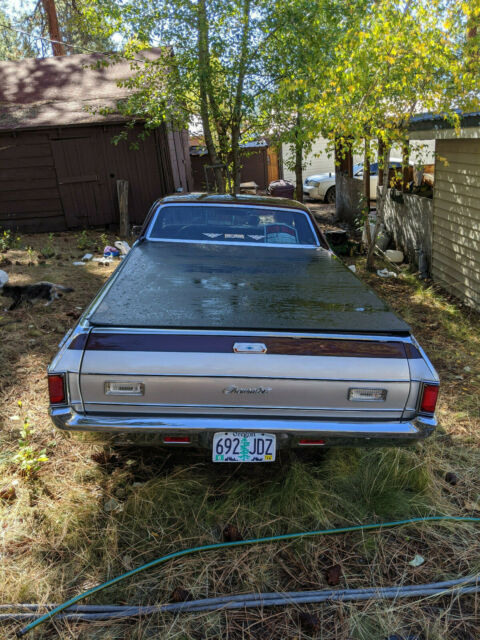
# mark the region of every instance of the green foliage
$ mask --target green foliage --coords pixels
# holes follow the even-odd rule
[[[53,232],[48,234],[48,239],[46,243],[40,250],[41,255],[45,258],[47,259],[53,257],[55,254],[54,240],[54,236]]]
[[[32,57],[46,57],[52,55],[52,48],[48,40],[39,40],[35,35],[49,39],[48,24],[42,2],[30,3],[23,1],[13,3],[9,0],[0,0],[0,22],[11,26],[14,22],[14,28],[25,33],[21,33],[5,28],[1,29],[0,48],[0,60],[17,59]],[[87,49],[94,51],[110,51],[114,48],[112,38],[114,24],[106,20],[105,14],[96,10],[97,0],[55,0],[55,4],[60,28],[61,39],[74,46],[66,48],[68,54],[82,53]],[[86,17],[91,8],[96,17],[93,25]],[[33,37],[26,35],[31,33]]]
[[[15,236],[10,230],[6,229],[0,234],[0,251],[6,251],[10,249],[16,249],[20,248],[21,244],[21,239],[19,236]]]
[[[32,436],[35,430],[30,425],[26,416],[23,425],[18,442],[18,450],[11,458],[11,462],[18,467],[27,478],[31,478],[35,476],[40,469],[42,464],[48,461],[48,457],[46,453],[46,449],[39,450],[32,442]]]
[[[90,249],[92,244],[91,240],[88,235],[86,230],[83,230],[77,237],[77,248],[82,251],[84,251]]]

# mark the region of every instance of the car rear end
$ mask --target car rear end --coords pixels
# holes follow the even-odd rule
[[[435,404],[438,391],[438,377],[425,355],[411,337],[394,338],[382,336],[326,335],[214,332],[192,332],[99,328],[79,331],[69,338],[50,370],[51,414],[56,425],[63,429],[142,435],[166,446],[193,446],[210,449],[214,460],[224,461],[226,445],[233,447],[238,438],[238,455],[242,434],[250,434],[250,451],[255,449],[254,440],[272,443],[266,461],[274,460],[276,451],[282,448],[345,445],[396,445],[409,443],[430,434],[435,426]]]

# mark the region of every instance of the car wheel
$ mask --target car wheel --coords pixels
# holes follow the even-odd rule
[[[327,191],[325,195],[325,200],[324,198],[325,203],[330,204],[335,204],[336,200],[336,190],[335,186],[331,186]]]

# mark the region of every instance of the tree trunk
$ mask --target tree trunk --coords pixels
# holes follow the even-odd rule
[[[367,211],[369,212],[370,208],[370,200],[371,196],[370,189],[370,155],[369,157],[370,140],[365,137],[364,161],[363,182],[364,193],[366,204]]]
[[[205,141],[209,156],[210,164],[215,165],[221,164],[216,150],[212,132],[210,125],[210,118],[208,89],[210,85],[210,80],[211,72],[209,50],[209,30],[206,6],[206,0],[198,0],[198,56],[199,70],[198,74],[200,102],[200,113]],[[217,188],[220,193],[225,193],[225,178],[221,168],[216,168],[214,171]]]
[[[239,193],[240,189],[240,181],[241,169],[239,145],[242,117],[243,95],[245,77],[247,69],[248,50],[248,46],[250,27],[250,12],[251,0],[243,0],[242,7],[242,30],[240,48],[240,58],[235,97],[232,118],[232,148],[233,170],[233,193]]]
[[[295,170],[296,182],[295,197],[298,202],[303,202],[303,143],[300,136],[301,116],[299,112],[297,112],[296,119],[296,128],[297,130],[295,135],[296,139],[295,144]]]
[[[49,36],[52,41],[53,56],[66,56],[66,50],[61,40],[55,2],[55,0],[42,0],[43,7],[46,15],[49,32]]]
[[[379,229],[380,225],[383,220],[383,213],[388,192],[389,182],[388,178],[389,174],[390,152],[390,146],[384,146],[383,167],[383,185],[380,191],[380,197],[377,201],[377,214],[373,236],[370,243],[367,254],[366,269],[369,271],[375,271],[375,265],[374,252]]]

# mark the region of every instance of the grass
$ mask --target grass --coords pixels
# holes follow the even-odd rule
[[[113,269],[93,263],[78,268],[71,263],[111,238],[91,233],[22,236],[23,249],[15,248],[1,254],[12,282],[27,283],[45,279],[74,286],[76,291],[49,307],[22,308],[0,316],[0,487],[14,488],[14,494],[0,501],[0,602],[60,602],[88,588],[173,550],[221,541],[225,524],[236,526],[244,538],[424,515],[480,515],[480,393],[480,337],[479,316],[441,293],[437,288],[420,284],[412,276],[388,281],[364,272],[361,259],[357,260],[358,274],[376,289],[411,325],[442,377],[442,391],[439,407],[440,427],[432,438],[417,447],[402,449],[331,449],[309,457],[286,452],[274,466],[212,466],[206,453],[158,450],[125,446],[107,446],[70,437],[55,430],[48,419],[45,369],[63,335]],[[341,566],[340,586],[349,587],[430,582],[480,571],[480,537],[473,525],[422,525],[381,532],[360,533],[220,551],[184,558],[142,574],[96,595],[90,602],[147,604],[168,601],[177,586],[197,597],[263,590],[297,590],[327,587],[326,570],[333,565]],[[478,639],[478,599],[472,597],[421,599],[415,601],[347,603],[175,616],[166,615],[138,621],[71,625],[54,622],[31,634],[37,639],[66,638],[201,640],[207,639],[250,640],[290,639],[382,640],[394,634],[405,637],[412,633],[425,640]],[[39,452],[45,449],[48,458],[30,478],[13,462],[25,416],[34,429],[29,442]],[[302,622],[301,611],[313,613],[320,621],[322,632],[314,632]],[[2,638],[12,637],[18,625],[4,625]],[[419,553],[426,562],[415,569],[409,563]],[[446,471],[458,474],[456,486],[445,481]],[[49,242],[55,254],[46,260],[41,250]]]

